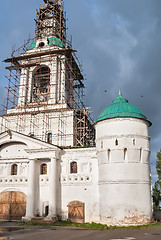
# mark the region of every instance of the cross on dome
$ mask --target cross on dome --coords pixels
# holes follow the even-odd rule
[[[122,96],[122,93],[120,89],[119,90],[119,96]]]

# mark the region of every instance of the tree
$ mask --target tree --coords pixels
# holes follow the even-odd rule
[[[161,190],[161,149],[160,152],[157,153],[157,157],[158,159],[156,163],[156,167],[158,178],[158,182]]]
[[[154,210],[159,210],[159,204],[161,200],[160,191],[160,187],[158,181],[156,181],[153,189],[153,206]]]
[[[154,210],[159,210],[161,199],[161,149],[160,152],[157,153],[156,169],[157,171],[158,179],[155,183],[153,190],[153,202]]]

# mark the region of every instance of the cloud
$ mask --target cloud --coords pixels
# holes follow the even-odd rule
[[[160,28],[161,24],[161,0],[101,0],[65,0],[65,7],[67,11],[68,23],[68,38],[72,33],[73,47],[78,50],[78,55],[82,61],[87,80],[85,83],[87,87],[85,91],[86,95],[85,99],[88,106],[95,110],[93,117],[96,119],[102,110],[106,107],[111,104],[113,99],[117,97],[119,88],[121,88],[123,95],[132,103],[141,109],[146,116],[153,124],[150,129],[152,152],[152,162],[154,162],[154,155],[161,147],[161,109],[160,105],[161,101],[161,69],[160,65],[161,61],[161,32]],[[0,17],[1,23],[0,30],[2,34],[0,50],[1,50],[1,60],[7,57],[12,44],[16,41],[16,46],[22,45],[23,41],[27,38],[28,33],[34,33],[34,27],[35,9],[39,7],[40,0],[30,0],[26,1],[16,0],[9,0],[7,1],[2,1],[2,5],[0,11]],[[1,79],[4,79],[4,65],[0,64],[1,74]],[[153,175],[155,175],[155,171],[153,167]]]

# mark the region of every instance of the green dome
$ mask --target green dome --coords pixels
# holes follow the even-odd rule
[[[147,121],[151,124],[141,111],[135,106],[134,105],[129,103],[121,94],[120,92],[119,95],[113,102],[113,103],[104,110],[102,112],[99,116],[97,120],[97,122],[101,121],[102,120],[114,118],[121,117],[131,117],[136,118],[143,119]]]
[[[64,46],[62,42],[59,38],[53,37],[47,39],[48,41],[48,45],[52,47],[53,46],[57,46],[63,48],[64,48]],[[28,49],[29,50],[31,50],[35,48],[36,46],[36,39],[35,41],[31,43]]]
[[[31,50],[35,48],[36,46],[36,39],[35,41],[31,43],[28,49],[29,50]]]
[[[51,46],[57,46],[63,48],[64,48],[64,46],[62,42],[59,38],[53,37],[52,38],[48,38],[48,45]]]

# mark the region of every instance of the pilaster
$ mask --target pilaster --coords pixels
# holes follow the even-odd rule
[[[36,212],[39,208],[39,177],[38,164],[36,160],[37,159],[30,159],[29,166],[29,171],[28,184],[27,199],[26,212],[26,216],[22,219],[27,220],[31,220],[36,214]]]
[[[47,219],[56,220],[57,214],[57,161],[56,157],[52,157],[51,160],[51,167],[50,171],[51,169],[50,178],[50,190],[49,207],[49,216],[48,214]]]

